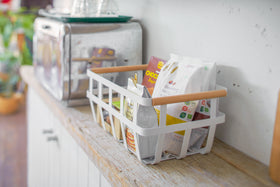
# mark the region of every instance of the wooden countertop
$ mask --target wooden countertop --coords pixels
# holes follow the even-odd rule
[[[20,69],[23,80],[39,94],[68,131],[87,154],[90,160],[96,165],[107,180],[114,186],[172,186],[176,185],[193,186],[203,185],[212,186],[278,186],[269,178],[268,167],[261,163],[256,161],[235,149],[216,139],[213,146],[211,153],[204,155],[196,154],[185,158],[181,160],[171,160],[162,162],[156,165],[144,165],[132,154],[127,151],[122,144],[115,141],[111,135],[106,132],[97,124],[93,121],[91,111],[89,106],[77,107],[69,108],[64,106],[50,95],[38,82],[34,75],[32,66],[24,66]]]

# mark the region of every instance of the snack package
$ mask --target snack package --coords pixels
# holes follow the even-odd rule
[[[125,101],[124,113],[129,120],[133,121],[133,117],[135,116],[133,113],[133,109],[134,107],[138,107],[138,111],[136,115],[137,125],[143,128],[150,128],[157,127],[158,125],[157,115],[155,111],[154,107],[150,106],[135,105],[134,101],[130,98],[126,98]],[[138,142],[140,155],[141,159],[148,158],[154,156],[155,152],[155,146],[157,142],[157,136],[144,136],[136,135],[137,140]],[[145,98],[149,98],[151,97],[147,89],[147,88],[142,85],[136,83],[135,78],[134,80],[130,78],[128,80],[128,85],[127,89],[139,96],[141,96]],[[137,149],[135,143],[135,138],[134,133],[132,129],[126,128],[125,130],[126,136],[126,140],[128,149],[133,153],[136,154]]]
[[[113,130],[109,115],[109,112],[104,109],[102,109],[103,118],[106,131],[113,135]],[[115,133],[116,137],[118,140],[122,140],[123,139],[122,137],[120,121],[116,117],[112,116],[113,121],[114,125]],[[118,112],[120,109],[120,99],[118,98],[113,98],[112,101],[113,108],[117,110]],[[96,119],[100,126],[102,126],[102,119],[100,109],[101,108],[97,107],[96,114]],[[103,99],[104,102],[108,103],[110,101],[107,99]]]
[[[210,104],[210,100],[201,100],[199,103],[193,118],[193,121],[205,119],[209,119],[210,117],[210,111],[211,109]]]
[[[160,73],[154,88],[153,97],[158,97],[179,95],[181,94],[192,93],[210,90],[215,88],[216,80],[216,67],[215,63],[195,58],[185,57],[173,54],[171,54],[170,60],[165,64]],[[193,118],[199,104],[199,101],[188,101],[190,102],[175,103],[167,105],[167,118],[166,125],[170,125],[174,124],[183,123],[187,121],[192,121]],[[180,154],[183,138],[185,131],[181,131],[173,133],[166,134],[164,145],[166,151],[175,154]],[[195,132],[199,137],[205,137],[207,133],[207,129],[201,129],[198,134],[197,134],[198,130],[193,130],[189,147],[196,145],[198,149],[201,145],[197,144],[197,141],[193,141],[192,137],[196,137]],[[155,106],[156,110],[159,116],[159,106]]]
[[[158,75],[161,69],[164,65],[166,62],[166,61],[153,56],[150,59],[150,60],[143,79],[142,84],[143,85],[147,88],[150,94],[152,95],[156,81],[157,81]]]

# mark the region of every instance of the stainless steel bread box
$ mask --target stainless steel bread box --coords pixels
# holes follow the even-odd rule
[[[136,22],[118,23],[65,23],[55,20],[47,18],[36,18],[34,25],[35,32],[33,42],[33,61],[35,74],[41,84],[57,99],[65,102],[69,106],[78,105],[82,105],[88,102],[86,98],[86,91],[88,88],[88,78],[86,74],[87,68],[94,67],[104,67],[142,64],[142,30],[140,24]],[[130,72],[119,74],[109,74],[103,75],[108,79],[121,85],[126,86]]]

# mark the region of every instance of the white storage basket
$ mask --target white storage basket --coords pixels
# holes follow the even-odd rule
[[[154,156],[144,159],[141,158],[139,150],[139,143],[135,137],[136,154],[139,160],[146,164],[155,164],[161,161],[175,158],[180,159],[189,155],[198,153],[205,154],[211,151],[213,143],[216,127],[216,125],[225,122],[225,113],[217,112],[218,102],[218,97],[224,97],[227,93],[227,89],[218,85],[216,90],[204,92],[187,94],[156,98],[145,98],[138,96],[124,88],[119,86],[97,74],[105,73],[146,70],[147,65],[137,65],[135,66],[128,66],[104,68],[88,69],[86,74],[90,77],[89,88],[96,88],[87,90],[87,97],[89,98],[94,120],[96,121],[96,108],[103,116],[102,111],[104,110],[108,111],[112,129],[113,136],[117,139],[115,132],[113,118],[116,118],[120,120],[124,146],[128,149],[125,130],[127,128],[132,129],[134,137],[141,136],[145,137],[148,136],[157,136],[157,141]],[[198,100],[202,99],[211,99],[211,105],[210,118],[201,120],[182,123],[166,126],[166,116],[167,104],[175,103]],[[131,122],[124,113],[124,101],[126,97],[131,99],[134,103],[134,104],[146,106],[153,106],[160,105],[160,118],[158,127],[152,128],[142,128],[136,124],[136,120],[135,116]],[[163,153],[164,147],[163,141],[164,143],[165,134],[184,130],[185,132],[180,153],[177,156],[169,153]],[[190,151],[188,149],[191,134],[192,130],[200,127],[208,127],[208,134],[205,146],[199,149]],[[120,98],[120,110],[118,111],[113,107],[112,102],[113,95],[118,95]],[[103,102],[105,92],[109,102]],[[133,107],[133,113],[137,114],[138,107]],[[102,116],[102,125],[105,129],[104,121]]]

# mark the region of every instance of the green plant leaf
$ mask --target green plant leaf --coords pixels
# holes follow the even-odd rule
[[[0,34],[3,34],[4,30],[4,28],[7,24],[8,23],[11,21],[6,17],[2,15],[0,17]]]
[[[28,40],[32,40],[34,32],[33,28],[33,24],[36,17],[36,13],[38,9],[31,10],[31,11],[24,8],[21,8],[18,12],[14,12],[10,11],[4,12],[0,11],[0,33],[2,36],[3,45],[5,48],[4,52],[0,54],[0,63],[3,68],[3,72],[8,73],[9,75],[9,80],[4,80],[0,79],[0,96],[10,97],[14,92],[17,84],[19,80],[18,69],[19,65],[32,65],[32,53],[27,46],[25,41],[23,45],[23,49],[20,53],[20,56],[18,57],[13,54],[14,51],[10,51],[9,48],[10,43],[12,34],[19,29],[23,30],[24,34]]]
[[[3,40],[5,48],[8,48],[9,47],[9,43],[11,38],[11,36],[13,32],[13,25],[11,23],[7,23],[4,28],[3,35]]]
[[[23,47],[22,57],[22,61],[21,65],[32,65],[32,55],[29,50],[25,42],[25,45]]]

